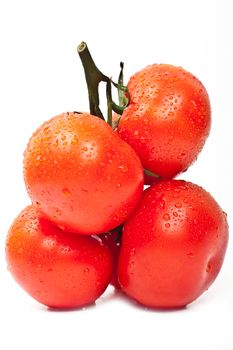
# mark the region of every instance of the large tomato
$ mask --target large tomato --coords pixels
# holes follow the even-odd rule
[[[106,232],[118,226],[124,222],[135,208],[141,196],[143,188],[143,171],[141,163],[135,151],[117,135],[105,121],[88,114],[66,113],[55,117],[44,123],[31,137],[24,155],[24,174],[27,190],[34,204],[53,222],[66,230],[83,234],[89,234]]]
[[[168,179],[187,169],[197,157],[203,146],[209,133],[211,121],[211,115],[209,98],[205,88],[200,81],[191,74],[180,67],[162,64],[154,64],[133,75],[129,81],[128,88],[130,95],[130,105],[125,109],[121,118],[117,129],[120,136],[133,147],[139,156],[145,169],[160,176],[160,178]],[[145,182],[149,183],[153,182],[153,178],[147,178]]]
[[[203,293],[213,282],[221,269],[228,241],[228,227],[225,214],[210,194],[200,187],[185,181],[173,180],[169,181],[163,181],[153,185],[144,192],[144,196],[138,207],[125,225],[123,230],[121,250],[119,260],[118,273],[119,281],[124,292],[145,306],[165,308],[172,307],[180,307],[190,303]]]
[[[111,250],[102,241],[99,237],[93,236],[83,236],[64,232],[42,216],[38,209],[33,206],[28,206],[19,215],[15,220],[10,228],[6,243],[6,255],[9,269],[15,279],[30,295],[41,303],[54,308],[63,308],[78,307],[92,303],[102,294],[108,285],[112,277],[113,271],[113,262]]]

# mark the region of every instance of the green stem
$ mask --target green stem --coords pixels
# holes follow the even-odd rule
[[[118,94],[119,104],[123,109],[123,110],[128,106],[130,102],[130,98],[128,89],[125,85],[124,87],[124,73],[123,75],[124,63],[122,62],[120,62],[120,68],[121,68],[118,80]],[[126,92],[128,96],[127,98],[126,96]]]
[[[119,123],[124,110],[129,105],[130,101],[130,97],[128,89],[125,85],[124,87],[124,74],[123,76],[124,63],[122,62],[120,62],[120,71],[117,84],[112,81],[112,84],[117,88],[118,92],[118,97],[119,105],[118,105],[113,102],[112,103],[112,110],[118,114],[118,117],[116,117],[115,116],[113,126],[112,124],[113,129],[116,129]],[[127,98],[126,96],[127,93]]]
[[[130,102],[130,98],[127,98],[125,95],[126,92],[128,95],[129,96],[128,88],[125,86],[118,83],[119,84],[117,84],[112,81],[113,86],[117,88],[118,92],[119,105],[118,105],[113,102],[112,103],[112,109],[117,113],[121,115],[126,107],[128,106]]]
[[[144,173],[147,175],[151,176],[155,178],[160,179],[160,175],[157,174],[150,171],[146,169],[144,169]]]
[[[98,92],[99,83],[103,81],[107,83],[110,79],[106,76],[98,69],[93,60],[86,43],[85,42],[81,42],[77,49],[78,53],[83,65],[88,90],[90,110],[90,113],[99,117],[104,120],[103,114],[102,113],[99,107],[99,90]]]
[[[120,62],[120,68],[121,68],[118,79],[118,85],[123,86],[124,84],[124,74],[123,76],[124,63],[122,62]],[[120,89],[118,89],[118,94],[119,104],[120,106],[124,106],[124,94],[122,90]]]
[[[125,96],[125,92],[128,92],[127,88],[123,84],[123,64],[121,61],[121,70],[119,78],[120,84],[113,83],[111,79],[104,75],[97,67],[93,59],[85,42],[81,42],[77,49],[80,58],[84,69],[87,86],[88,90],[90,111],[91,114],[99,117],[104,120],[105,120],[99,106],[99,82],[106,82],[107,110],[107,121],[112,128],[112,110],[119,114],[123,113],[124,108],[126,108],[129,102]],[[120,102],[119,106],[112,100],[112,96],[111,83],[118,89],[118,94]]]
[[[108,124],[112,127],[112,99],[111,84],[111,80],[109,79],[106,85],[106,89],[107,103],[107,120]]]

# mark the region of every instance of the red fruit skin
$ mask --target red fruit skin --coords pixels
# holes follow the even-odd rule
[[[209,98],[205,88],[199,80],[190,73],[179,67],[163,64],[155,64],[149,66],[132,76],[128,84],[128,88],[130,95],[130,104],[124,111],[118,126],[117,130],[121,138],[131,145],[139,156],[144,168],[159,175],[164,179],[172,178],[181,172],[185,171],[196,159],[203,147],[210,130],[211,122],[211,112]],[[149,184],[154,181],[151,178]]]
[[[113,272],[113,262],[112,255],[109,248],[97,236],[84,236],[67,233],[62,231],[41,215],[37,208],[33,206],[27,206],[19,215],[15,220],[9,230],[6,242],[6,256],[9,270],[16,281],[28,294],[41,303],[53,308],[74,308],[93,303],[103,293],[110,282]]]
[[[134,150],[117,135],[106,122],[94,116],[88,114],[64,113],[44,123],[32,136],[24,154],[24,177],[27,190],[34,204],[54,223],[67,231],[88,235],[106,232],[118,226],[126,220],[135,208],[141,197],[143,189],[143,171],[141,163]]]
[[[162,181],[145,190],[143,198],[136,210],[124,226],[123,230],[121,250],[119,259],[118,274],[119,282],[124,292],[145,306],[160,308],[173,308],[185,306],[195,300],[213,283],[221,268],[227,247],[228,237],[228,227],[226,216],[212,196],[202,188],[189,182],[174,180],[169,181]]]

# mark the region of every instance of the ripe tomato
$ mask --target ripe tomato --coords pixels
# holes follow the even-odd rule
[[[221,269],[228,241],[228,227],[226,217],[222,210],[210,194],[200,187],[185,181],[172,180],[170,181],[163,181],[153,185],[144,192],[143,198],[136,210],[124,226],[123,230],[121,250],[119,260],[118,273],[119,281],[125,293],[144,305],[152,307],[166,308],[171,307],[180,307],[190,303],[203,293],[212,283]]]
[[[43,217],[35,206],[28,206],[19,215],[13,223],[9,231],[6,243],[6,252],[8,267],[14,278],[21,286],[24,290],[41,303],[54,308],[69,308],[78,307],[92,303],[103,293],[110,281],[113,273],[113,262],[110,249],[97,236],[91,236],[87,237],[63,232],[49,221]]]
[[[122,139],[131,145],[139,156],[145,169],[157,174],[162,178],[166,179],[171,178],[184,171],[192,164],[203,147],[210,130],[211,118],[210,104],[207,92],[201,82],[191,74],[180,67],[162,64],[155,64],[145,68],[131,77],[128,86],[131,102],[129,106],[125,109],[118,125],[118,132]],[[152,178],[149,183],[154,180],[157,180]]]
[[[44,214],[56,224],[68,231],[84,234],[102,233],[111,230],[124,222],[135,208],[142,194],[143,188],[143,171],[141,163],[135,152],[127,143],[120,139],[107,123],[96,117],[88,114],[66,113],[55,117],[43,124],[33,135],[30,140],[24,155],[24,174],[26,186],[33,203],[37,205]]]

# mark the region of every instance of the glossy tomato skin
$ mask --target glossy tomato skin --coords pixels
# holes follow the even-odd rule
[[[172,178],[181,172],[185,171],[195,160],[202,149],[210,130],[211,120],[211,112],[209,98],[205,88],[200,81],[191,74],[180,67],[163,64],[154,64],[133,75],[129,81],[128,88],[130,95],[130,104],[124,111],[117,130],[120,136],[133,147],[140,158],[145,169],[157,174],[164,179]],[[152,177],[148,182],[146,178],[146,183],[154,182]]]
[[[112,277],[113,271],[113,261],[111,252],[107,246],[97,236],[85,236],[65,233],[46,219],[42,217],[38,209],[33,206],[27,206],[19,215],[15,220],[9,230],[6,242],[6,256],[9,270],[15,279],[27,293],[41,303],[53,308],[71,308],[80,307],[94,302],[104,291],[108,285]]]
[[[143,187],[143,170],[140,160],[133,149],[117,135],[106,122],[94,116],[88,114],[64,113],[44,123],[31,137],[24,155],[24,176],[27,189],[33,203],[38,206],[45,215],[56,224],[68,231],[84,234],[96,234],[108,231],[118,226],[124,222],[135,208],[142,195]]]
[[[221,268],[226,250],[228,239],[228,227],[226,216],[211,195],[200,187],[191,183],[179,180],[166,180],[153,185],[144,192],[144,196],[138,207],[123,228],[122,243],[119,260],[118,273],[119,281],[125,293],[144,305],[157,308],[172,308],[185,306],[193,301],[203,293],[213,283]]]

